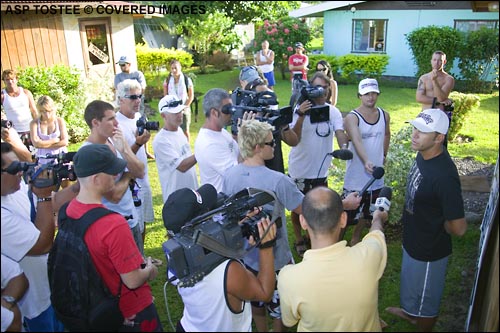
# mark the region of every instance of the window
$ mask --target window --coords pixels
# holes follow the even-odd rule
[[[498,29],[498,20],[455,20],[455,24],[454,28],[459,31],[464,32],[478,31],[481,27],[484,27],[492,29]]]
[[[386,52],[387,20],[353,20],[352,47],[351,46],[352,52],[368,53],[375,52]]]

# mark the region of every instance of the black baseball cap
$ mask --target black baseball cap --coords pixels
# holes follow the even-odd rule
[[[125,169],[127,162],[123,159],[119,158],[113,153],[108,145],[104,144],[90,144],[81,147],[75,155],[73,161],[75,173],[77,177],[87,177],[101,172],[112,175],[116,175],[120,173]]]
[[[213,209],[217,201],[217,192],[213,185],[209,184],[205,184],[196,190],[188,188],[181,188],[170,194],[165,203],[162,210],[162,216],[164,225],[166,229],[177,234],[184,225],[195,217]]]

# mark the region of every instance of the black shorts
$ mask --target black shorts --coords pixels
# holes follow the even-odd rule
[[[356,225],[360,219],[371,220],[372,218],[370,208],[371,204],[374,204],[379,195],[381,188],[373,191],[366,191],[363,195],[360,205],[357,209],[353,210],[346,210],[348,217],[347,221],[347,225]],[[343,199],[350,193],[355,191],[349,191],[343,188],[342,199]]]

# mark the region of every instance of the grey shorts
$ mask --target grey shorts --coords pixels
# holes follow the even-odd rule
[[[183,121],[181,125],[180,126],[183,131],[189,131],[190,126],[191,122],[191,108],[189,107],[183,110]]]
[[[428,262],[420,261],[412,258],[403,247],[403,253],[401,274],[400,297],[400,301],[401,307],[407,314],[418,317],[438,317],[440,304],[445,284],[446,271],[449,256],[436,261]]]

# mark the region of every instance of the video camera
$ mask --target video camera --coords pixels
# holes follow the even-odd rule
[[[137,131],[138,129],[138,134],[141,135],[144,133],[144,130],[149,130],[147,131],[155,130],[155,131],[159,130],[159,122],[157,121],[147,121],[147,117],[142,116],[136,121]]]
[[[73,181],[77,179],[76,175],[74,172],[72,162],[75,152],[69,152],[67,153],[61,153],[53,155],[47,154],[44,158],[53,160],[46,164],[39,165],[38,163],[31,163],[16,161],[12,162],[5,171],[10,174],[14,175],[21,171],[23,172],[23,179],[27,185],[29,181],[36,187],[40,188],[49,187],[55,185],[59,186],[64,178]],[[52,178],[40,178],[38,177],[43,170],[52,170]]]
[[[301,88],[298,95],[292,97],[291,105],[296,106],[301,104],[308,99],[313,105],[310,110],[305,113],[310,115],[310,122],[313,123],[325,122],[330,120],[330,110],[329,105],[325,105],[319,106],[315,105],[313,99],[321,97],[326,94],[326,90],[320,86],[316,86],[306,85]]]
[[[267,122],[277,129],[292,122],[293,118],[293,111],[291,107],[287,106],[280,109],[274,108],[272,107],[278,105],[277,95],[272,91],[265,91],[259,92],[244,90],[238,87],[232,92],[231,97],[233,104],[230,108],[226,108],[224,113],[232,115],[232,123],[231,130],[232,134],[236,135],[238,131],[237,125],[238,123],[238,119],[242,119],[244,112],[251,111],[261,113],[261,115],[256,116],[255,119],[263,122]]]
[[[12,121],[4,119],[2,119],[1,122],[1,127],[4,128],[8,129],[12,127],[13,125]]]
[[[274,193],[256,189],[248,188],[224,200],[221,206],[196,217],[191,220],[182,227],[178,233],[163,243],[163,250],[168,260],[168,270],[178,278],[180,287],[191,287],[201,280],[222,262],[228,258],[234,258],[241,259],[246,253],[245,247],[246,243],[244,239],[252,236],[258,245],[260,241],[258,223],[262,217],[268,217],[269,213],[265,209],[253,217],[247,217],[248,210],[252,211],[254,207],[260,207],[275,200]],[[271,222],[275,222],[280,227],[281,220],[276,218],[280,214],[275,210],[278,205],[274,205]]]

